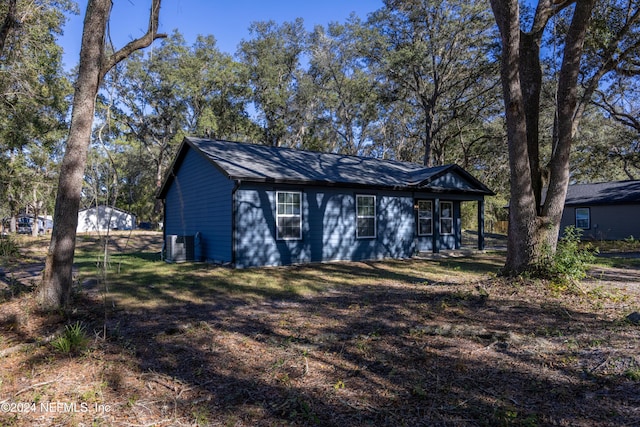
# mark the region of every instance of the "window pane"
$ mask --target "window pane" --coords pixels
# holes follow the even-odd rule
[[[357,237],[375,237],[375,218],[358,218],[357,223]]]
[[[432,221],[429,217],[424,219],[419,219],[419,229],[418,231],[419,235],[428,235],[432,234]]]
[[[423,200],[418,202],[418,235],[430,235],[433,233],[432,226],[433,209],[432,201]]]
[[[375,200],[374,196],[357,196],[357,216],[375,216]]]
[[[440,234],[453,234],[453,202],[440,202]]]
[[[278,239],[286,239],[290,238],[301,239],[301,193],[295,192],[277,192],[277,206],[276,210],[277,216],[276,222]]]
[[[589,208],[577,208],[575,212],[576,218],[576,227],[579,228],[586,229],[590,228],[590,212]]]
[[[357,219],[356,228],[356,237],[375,237],[375,226],[376,222],[375,218],[376,214],[375,196],[361,195],[356,195],[356,215]]]
[[[440,207],[441,205],[441,210],[440,214],[441,218],[452,218],[453,216],[453,207],[451,202],[441,202]]]
[[[278,220],[278,238],[299,238],[301,234],[299,218],[293,217],[279,217]]]
[[[453,220],[450,218],[441,218],[441,234],[452,234],[453,232]]]
[[[432,216],[432,208],[431,203],[425,204],[419,203],[418,211],[419,215],[419,217],[424,218],[431,218]]]

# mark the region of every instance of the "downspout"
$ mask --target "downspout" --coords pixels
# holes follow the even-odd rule
[[[419,220],[418,215],[416,195],[415,191],[411,191],[411,197],[413,224],[413,230],[412,232],[413,236],[413,240],[412,257],[418,254],[419,250],[419,239],[418,234]]]
[[[236,193],[241,184],[241,180],[236,180],[231,194],[232,200],[232,211],[231,226],[232,232],[231,264],[234,268],[236,266],[237,234],[237,202]]]

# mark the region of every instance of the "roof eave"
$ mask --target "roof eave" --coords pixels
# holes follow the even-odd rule
[[[342,188],[358,188],[376,190],[401,191],[409,191],[413,192],[420,191],[438,193],[472,194],[477,195],[496,195],[491,190],[479,189],[456,189],[418,186],[414,185],[376,185],[361,183],[345,182],[341,182],[325,180],[305,180],[287,179],[264,177],[259,178],[247,176],[230,176],[229,179],[248,183],[263,184],[308,186]]]

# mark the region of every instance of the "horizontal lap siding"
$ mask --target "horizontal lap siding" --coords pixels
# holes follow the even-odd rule
[[[204,260],[223,263],[232,261],[232,191],[234,183],[223,175],[202,156],[190,149],[187,153],[166,196],[165,234],[194,235],[200,231],[202,239],[202,252]]]
[[[612,205],[580,206],[565,207],[561,224],[561,234],[566,226],[575,226],[575,208],[588,207],[590,210],[590,229],[583,230],[583,239],[608,240],[623,240],[632,236],[636,239],[640,237],[640,222],[638,218],[640,214],[640,205]]]
[[[413,200],[409,194],[395,195],[391,193],[369,192],[311,187],[271,187],[256,185],[244,185],[237,193],[237,266],[244,267],[266,265],[283,265],[297,263],[342,260],[364,260],[391,257],[399,258],[410,257],[414,251],[413,232],[415,225],[413,215]],[[275,219],[275,191],[302,191],[302,240],[276,240]],[[356,239],[355,194],[376,194],[377,212],[377,237],[373,239]]]
[[[298,253],[298,241],[277,241],[275,225],[275,191],[265,191],[264,189],[243,187],[237,191],[236,196],[237,211],[236,222],[237,231],[236,256],[236,265],[239,267],[268,266],[288,264],[305,261],[299,257],[294,260],[294,253]]]
[[[432,193],[416,193],[414,196],[416,201],[421,200],[426,200],[444,202],[452,202],[454,215],[453,219],[454,223],[454,233],[448,235],[440,234],[438,244],[438,250],[448,250],[459,249],[461,246],[461,200],[467,201],[475,199],[482,200],[482,196],[475,197],[471,195],[445,194],[439,194],[437,200]],[[423,252],[431,252],[434,248],[434,235],[417,236],[417,229],[416,227],[417,245],[417,250]],[[434,215],[433,231],[435,232],[436,225],[435,210]]]
[[[316,188],[308,190],[307,195],[311,208],[309,220],[310,229],[307,238],[311,243],[313,261],[354,260],[363,258],[354,255],[359,242],[356,238],[355,201],[355,192]]]
[[[380,193],[378,200],[378,216],[379,220],[378,227],[378,246],[375,251],[378,258],[382,257],[403,258],[411,257],[415,251],[414,237],[415,233],[415,215],[413,207],[414,202],[411,194],[401,195],[396,195],[392,193]]]

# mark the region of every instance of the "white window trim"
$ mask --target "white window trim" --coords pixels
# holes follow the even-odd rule
[[[276,211],[276,219],[275,223],[276,233],[276,240],[282,241],[291,240],[302,240],[302,211],[303,203],[302,192],[298,191],[276,191],[276,197],[275,201]],[[278,206],[279,194],[298,194],[300,203],[300,212],[298,215],[294,214],[279,214],[278,210]],[[296,218],[297,216],[299,223],[299,237],[281,237],[279,231],[279,218]]]
[[[356,231],[356,239],[373,239],[377,238],[377,198],[375,195],[365,194],[356,194],[356,221],[355,225]],[[373,198],[373,202],[374,212],[373,216],[360,216],[358,213],[359,199],[364,197]],[[373,218],[374,222],[373,227],[374,234],[372,235],[360,236],[358,232],[358,220],[361,218]]]
[[[418,200],[417,202],[418,208],[417,213],[418,217],[417,218],[418,220],[417,225],[417,232],[418,236],[432,236],[433,234],[433,200]],[[421,202],[425,202],[429,204],[430,208],[429,210],[431,213],[431,227],[429,232],[427,233],[420,233],[420,212],[426,212],[425,210],[421,210],[420,211],[419,206]],[[427,218],[429,217],[424,217]]]
[[[443,235],[454,235],[455,233],[454,214],[454,205],[452,201],[441,201],[440,204],[440,210],[439,208],[440,216],[439,220],[440,222],[440,234]],[[451,232],[449,233],[444,233],[443,230],[443,219],[449,219],[451,222]],[[442,216],[443,208],[444,203],[445,204],[450,204],[451,206],[450,210],[451,214],[451,216],[450,217],[446,217]]]
[[[591,227],[591,211],[589,207],[577,207],[579,208],[575,208],[574,217],[574,223],[575,227],[580,229],[583,230],[589,230]],[[585,227],[579,227],[578,224],[578,211],[580,210],[586,210],[587,214],[587,217],[588,225],[585,229]]]

